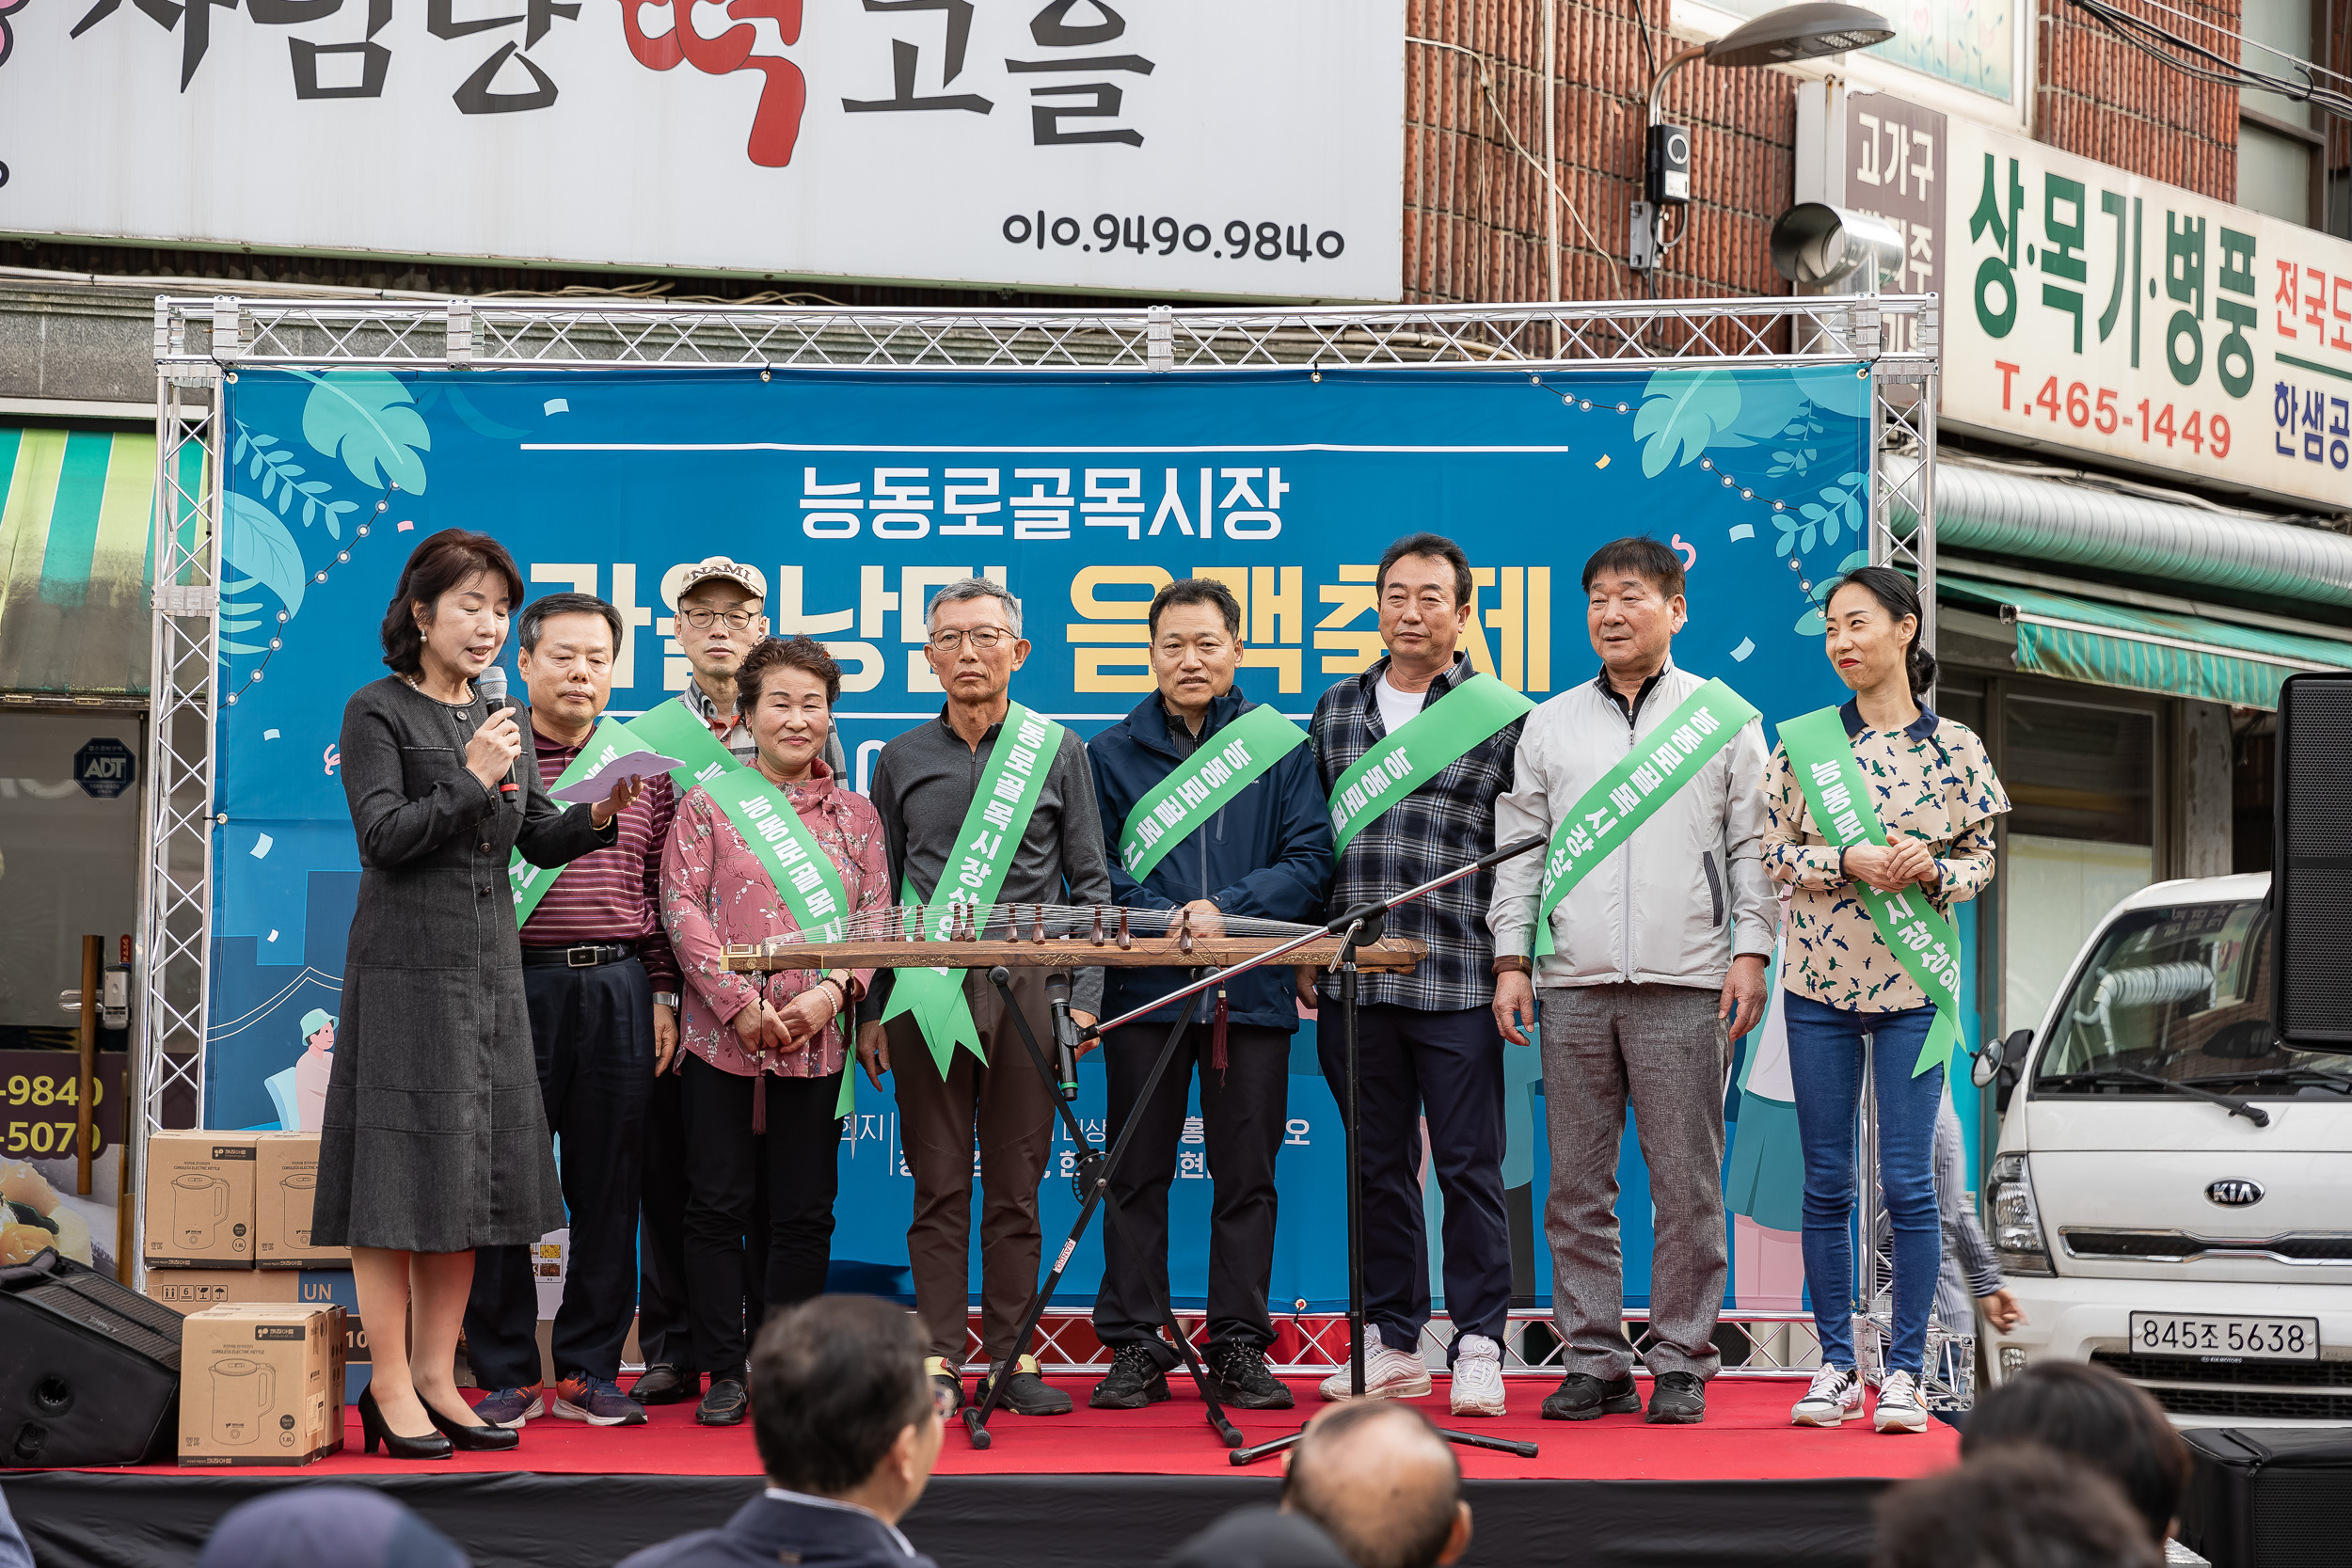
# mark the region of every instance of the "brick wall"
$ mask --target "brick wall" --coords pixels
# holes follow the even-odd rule
[[[2236,89],[2201,83],[2133,49],[2064,0],[2042,0],[2038,39],[2038,97],[2034,124],[2035,138],[2072,152],[2225,201],[2235,200],[2237,96]],[[2234,33],[2240,24],[2241,0],[2167,0],[2174,8]],[[2177,17],[2153,13],[2176,33],[2226,54],[2233,46],[2217,35]]]
[[[1547,188],[1537,166],[1512,147],[1512,135],[1537,161],[1543,151],[1543,0],[1407,0],[1406,33],[1454,48],[1407,43],[1406,84],[1405,299],[1415,304],[1543,300],[1548,289]],[[1636,292],[1625,266],[1629,204],[1639,194],[1645,104],[1652,71],[1637,16],[1647,16],[1650,51],[1661,63],[1678,45],[1665,34],[1666,0],[1557,0],[1554,97],[1558,183],[1590,235],[1564,209],[1560,214],[1562,297],[1616,299]],[[1770,225],[1789,201],[1793,180],[1794,82],[1777,71],[1717,70],[1694,63],[1676,74],[1664,101],[1667,119],[1693,128],[1693,225],[1659,275],[1658,293],[1667,296],[1781,295],[1788,288],[1772,270],[1766,249]]]

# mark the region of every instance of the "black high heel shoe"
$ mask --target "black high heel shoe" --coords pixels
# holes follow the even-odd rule
[[[373,1455],[381,1443],[389,1457],[398,1460],[439,1460],[451,1458],[454,1448],[450,1438],[437,1432],[419,1437],[405,1436],[390,1430],[376,1402],[371,1385],[356,1402],[363,1431],[363,1455]]]
[[[502,1451],[518,1447],[520,1433],[518,1429],[491,1422],[461,1423],[447,1418],[421,1397],[429,1418],[436,1429],[447,1437],[453,1449],[471,1451]]]

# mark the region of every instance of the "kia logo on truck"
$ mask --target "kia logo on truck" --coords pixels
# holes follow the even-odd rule
[[[2205,1189],[2205,1196],[2215,1204],[2227,1207],[2246,1207],[2259,1202],[2265,1195],[2264,1187],[2250,1180],[2226,1179],[2214,1181]]]

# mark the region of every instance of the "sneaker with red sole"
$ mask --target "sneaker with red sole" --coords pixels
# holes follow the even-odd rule
[[[594,1426],[631,1426],[644,1424],[648,1419],[644,1408],[621,1391],[616,1382],[578,1372],[560,1380],[556,1386],[552,1412],[558,1418],[581,1421]]]

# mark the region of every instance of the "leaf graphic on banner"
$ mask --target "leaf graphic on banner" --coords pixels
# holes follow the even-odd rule
[[[1808,397],[1785,371],[1774,370],[1758,372],[1738,371],[1732,372],[1740,394],[1740,412],[1715,434],[1711,445],[1722,448],[1744,448],[1783,435],[1807,408]]]
[[[1646,384],[1633,431],[1637,439],[1645,440],[1643,467],[1645,478],[1655,478],[1670,465],[1686,466],[1700,456],[1721,430],[1739,419],[1741,406],[1740,388],[1731,374],[1717,370],[1674,370],[1656,372]]]
[[[298,371],[293,372],[314,384],[304,407],[303,434],[316,451],[341,459],[358,481],[374,489],[392,483],[409,493],[421,493],[427,483],[425,467],[420,453],[431,449],[431,434],[407,388],[391,374],[371,370],[323,374]]]
[[[257,585],[269,589],[280,600],[290,618],[300,610],[308,578],[300,547],[285,524],[272,508],[242,492],[230,491],[226,498],[222,549],[227,563]],[[242,592],[244,585],[223,585],[230,593]]]

